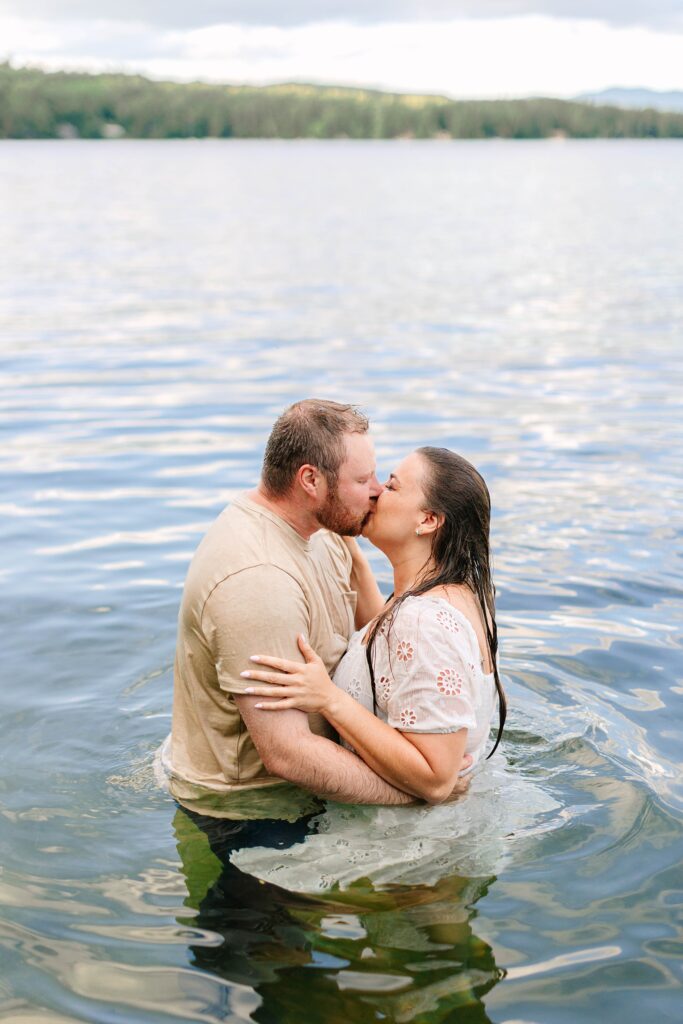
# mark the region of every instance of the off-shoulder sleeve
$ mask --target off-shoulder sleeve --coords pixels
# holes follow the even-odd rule
[[[471,640],[463,622],[449,610],[445,603],[421,602],[419,598],[401,606],[387,638],[394,684],[386,707],[388,724],[404,732],[445,734],[476,727],[474,687],[476,683]]]

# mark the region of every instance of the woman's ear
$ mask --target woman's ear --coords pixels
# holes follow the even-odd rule
[[[443,524],[445,520],[445,516],[443,514],[439,514],[429,511],[431,512],[424,512],[419,529],[421,535],[427,535],[434,534]]]

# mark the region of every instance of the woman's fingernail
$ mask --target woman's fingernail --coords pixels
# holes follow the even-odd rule
[[[306,635],[307,634],[302,633],[301,636],[301,638],[305,644],[308,644],[308,639]]]
[[[261,660],[260,656],[254,655],[255,656],[250,656],[250,660],[255,662],[259,662]]]
[[[254,688],[250,687],[244,689],[245,694],[251,694],[254,692]]]
[[[247,670],[244,671],[239,674],[243,678],[250,678],[251,676],[251,672]]]
[[[258,709],[262,709],[263,706],[262,703],[257,703],[253,706]]]

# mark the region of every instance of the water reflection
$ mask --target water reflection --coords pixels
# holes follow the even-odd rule
[[[305,837],[310,817],[296,822],[235,823],[201,819],[178,808],[173,824],[188,892],[180,925],[197,929],[208,938],[190,944],[194,965],[233,984],[251,987],[262,1000],[252,1019],[264,1022],[309,1021],[368,1022],[384,1017],[399,1022],[412,1021],[427,1013],[431,1022],[451,1020],[456,1011],[460,1021],[489,1022],[482,998],[505,974],[497,968],[491,947],[475,934],[476,902],[487,894],[496,878],[470,879],[453,875],[433,886],[389,887],[377,890],[366,878],[343,890],[316,897],[290,891],[240,871],[227,858],[235,847],[261,846],[267,837],[275,848],[284,849]]]
[[[683,253],[682,143],[618,142],[369,145],[345,143],[85,143],[0,145],[0,191],[13,184],[0,221],[1,297],[0,519],[3,638],[0,789],[2,1018],[30,1021],[301,1020],[310,990],[318,1017],[485,1020],[555,1023],[594,1018],[640,1024],[644,1005],[662,1019],[676,1019],[680,992],[681,691],[680,422]],[[277,412],[304,393],[358,401],[372,417],[382,473],[418,444],[446,444],[481,467],[492,490],[502,656],[513,708],[504,752],[519,779],[535,783],[560,805],[505,842],[515,856],[484,875],[497,880],[482,896],[466,863],[455,860],[436,879],[393,877],[310,896],[239,877],[272,903],[260,922],[243,922],[260,978],[258,994],[220,965],[256,969],[239,956],[239,923],[216,903],[215,928],[195,925],[199,908],[217,881],[210,848],[194,850],[185,874],[178,869],[166,795],[147,784],[151,754],[170,727],[170,674],[179,592],[192,551],[210,521],[235,492],[253,486],[265,437]],[[387,584],[386,563],[373,555],[373,567]],[[496,976],[495,960],[507,977],[481,995]],[[214,952],[218,970],[197,966]]]

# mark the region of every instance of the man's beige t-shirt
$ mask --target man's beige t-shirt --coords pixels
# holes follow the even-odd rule
[[[302,661],[296,637],[304,632],[331,673],[344,653],[353,630],[356,596],[349,586],[351,557],[340,537],[322,529],[306,541],[280,517],[242,495],[224,510],[205,535],[190,564],[180,611],[174,673],[174,695],[170,776],[170,791],[182,804],[202,813],[231,817],[228,795],[270,786],[283,781],[268,775],[233,699],[251,684],[239,674],[250,666],[249,655],[262,654]],[[311,730],[330,736],[329,728],[321,715],[309,715]]]

